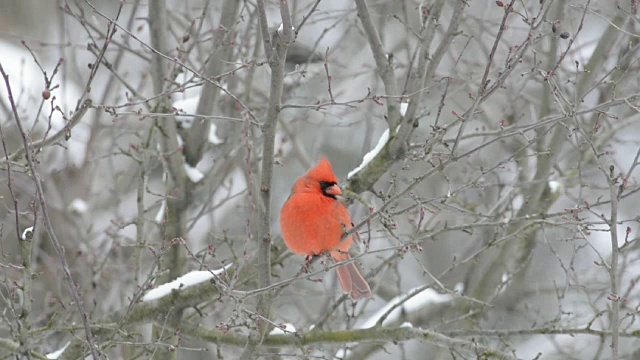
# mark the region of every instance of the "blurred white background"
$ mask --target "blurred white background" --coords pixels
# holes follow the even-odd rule
[[[265,54],[258,2],[237,0],[152,2],[0,0],[0,63],[8,76],[14,101],[40,179],[52,224],[88,315],[97,351],[106,358],[240,358],[461,359],[484,358],[550,359],[638,359],[638,212],[637,207],[639,36],[637,2],[569,1],[367,1],[368,15],[358,15],[364,1],[294,0],[286,1],[297,36],[289,48],[284,77],[278,79]],[[70,344],[59,358],[78,358],[91,355],[78,307],[73,303],[60,259],[43,222],[42,208],[4,81],[0,85],[0,123],[4,148],[0,176],[2,228],[2,314],[0,355],[37,359]],[[326,155],[340,179],[355,224],[374,214],[359,230],[365,244],[353,252],[375,293],[371,299],[353,303],[339,291],[334,270],[322,271],[326,258],[312,263],[317,275],[297,279],[305,259],[286,250],[279,233],[279,213],[293,182]],[[169,301],[140,302],[146,291],[194,270],[214,270],[232,264],[215,285],[205,281]],[[269,292],[261,291],[260,242],[268,234],[261,225],[265,215],[270,220],[271,282],[286,281]],[[264,1],[268,32],[275,44],[283,38],[280,1]],[[249,351],[256,331],[287,323],[296,331],[264,338],[256,351]],[[387,130],[392,134],[383,149],[366,168],[347,178]],[[269,213],[262,204],[263,163],[274,161]],[[401,304],[380,326],[363,333],[393,304]],[[274,75],[283,92],[271,117]],[[27,246],[17,236],[35,223],[35,233]],[[275,139],[269,138],[266,123],[276,121]],[[264,152],[268,141],[275,141],[274,155]],[[372,34],[379,38],[383,51],[377,54]],[[269,313],[258,303],[268,293]]]

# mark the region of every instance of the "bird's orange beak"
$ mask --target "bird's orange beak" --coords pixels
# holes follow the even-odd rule
[[[342,195],[342,192],[339,186],[335,184],[324,189],[324,192],[329,195],[337,196]]]

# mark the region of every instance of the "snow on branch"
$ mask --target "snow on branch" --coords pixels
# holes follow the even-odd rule
[[[555,193],[561,190],[561,186],[562,186],[560,182],[553,180],[552,180],[548,182],[548,185],[551,191],[551,193]]]
[[[363,159],[360,165],[348,173],[347,178],[349,179],[355,175],[367,166],[382,150],[389,139],[390,132],[388,128],[383,133],[378,141],[377,145],[370,151],[364,155]],[[397,127],[396,132],[399,130],[400,126]]]
[[[388,314],[382,325],[398,320],[403,313],[411,313],[419,310],[430,304],[435,304],[450,301],[453,297],[447,294],[441,294],[432,289],[428,288],[414,295],[413,294],[420,288],[413,288],[405,294],[397,296],[391,300],[382,308],[369,318],[360,326],[357,328],[365,329],[374,327],[381,318],[395,306],[400,303],[409,296],[413,296],[401,305],[397,307]]]
[[[66,349],[70,344],[70,342],[67,342],[63,347],[56,351],[49,353],[45,355],[47,359],[57,359],[63,354]]]
[[[157,300],[170,294],[174,290],[179,290],[193,286],[207,281],[214,277],[219,275],[227,270],[232,264],[228,264],[222,268],[210,271],[192,271],[168,283],[163,284],[154,289],[150,290],[142,299],[143,302],[147,302]]]
[[[164,200],[162,200],[161,206],[159,210],[154,219],[155,222],[159,224],[162,224],[164,220],[166,209],[166,199]]]
[[[27,228],[22,232],[21,239],[25,241],[29,240],[33,237],[34,227],[32,226]]]
[[[291,333],[296,333],[296,329],[294,325],[289,323],[285,323],[278,327],[276,327],[268,334],[271,335],[283,335]]]
[[[188,163],[185,163],[184,166],[185,171],[187,176],[190,180],[191,182],[196,183],[203,179],[204,178],[204,174],[199,170],[195,167],[190,166]]]

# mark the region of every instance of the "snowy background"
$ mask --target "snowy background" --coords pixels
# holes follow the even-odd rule
[[[288,7],[297,37],[289,47],[284,77],[278,79],[265,54],[258,4],[265,3],[267,33],[286,47],[279,1],[166,1],[76,1],[0,0],[0,64],[8,77],[13,102],[3,78],[0,84],[0,122],[3,146],[0,169],[1,298],[0,355],[27,358],[85,358],[94,350],[103,358],[256,358],[384,359],[395,358],[633,359],[640,356],[639,295],[638,196],[640,27],[635,2],[571,1],[415,0],[389,1],[288,0]],[[328,156],[348,197],[354,222],[366,221],[359,230],[365,244],[353,250],[375,296],[355,303],[343,295],[326,258],[313,262],[313,274],[299,274],[305,260],[287,251],[280,235],[278,214],[294,182],[323,156]],[[270,224],[270,289],[265,289],[260,243],[267,233],[262,223]],[[269,213],[263,204],[264,161],[273,162]],[[64,266],[68,267],[87,316],[73,300]],[[272,75],[283,89],[278,112],[273,112]],[[34,178],[41,180],[51,229],[47,226]],[[263,343],[252,350],[258,329],[264,331]],[[275,138],[270,139],[265,123],[275,121]],[[92,328],[93,345],[86,341],[87,328]],[[266,152],[270,140],[275,146],[273,156]],[[381,41],[377,54],[372,34]],[[27,152],[35,168],[28,167]]]

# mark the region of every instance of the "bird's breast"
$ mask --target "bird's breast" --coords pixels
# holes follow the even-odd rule
[[[281,211],[281,229],[284,240],[289,249],[296,253],[304,255],[315,255],[334,250],[338,247],[348,250],[351,243],[351,237],[341,243],[341,238],[345,231],[351,227],[351,221],[346,207],[334,199],[329,198],[323,195],[307,194],[293,194],[287,201]]]

